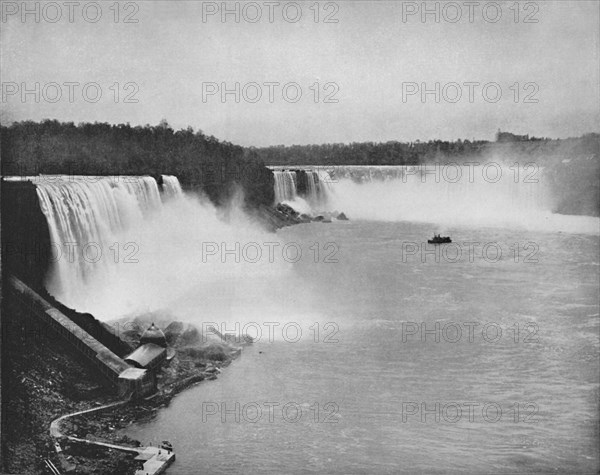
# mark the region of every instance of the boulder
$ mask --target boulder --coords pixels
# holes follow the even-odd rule
[[[291,206],[281,203],[280,203],[276,205],[276,210],[286,215],[287,216],[296,217],[300,214],[298,212],[294,210]]]
[[[349,221],[347,220],[349,220],[345,213],[342,212],[337,215],[337,220]]]

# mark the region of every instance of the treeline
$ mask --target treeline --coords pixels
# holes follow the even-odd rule
[[[333,144],[311,145],[274,146],[256,149],[259,157],[268,165],[373,165],[416,165],[434,160],[440,155],[468,157],[480,154],[489,142],[483,141],[468,141],[446,142],[437,140],[428,142],[415,142],[407,143],[392,141],[381,143],[370,142],[343,144],[337,143]]]
[[[175,131],[164,120],[157,126],[131,126],[127,124],[112,125],[107,123],[64,123],[54,120],[47,120],[40,122],[26,121],[0,127],[1,137],[2,175],[66,174],[73,175],[150,175],[171,174],[178,177],[184,188],[200,189],[215,203],[222,204],[241,186],[248,206],[271,205],[273,200],[273,175],[266,169],[255,151],[207,136],[200,131],[195,132],[191,128]]]
[[[458,159],[462,161],[475,157],[480,158],[499,154],[509,159],[511,154],[516,154],[520,157],[528,156],[534,160],[538,158],[568,154],[585,155],[597,154],[600,146],[600,134],[587,134],[579,138],[560,140],[533,137],[526,140],[519,136],[513,141],[505,139],[510,133],[502,133],[502,139],[497,142],[460,140],[454,141],[433,140],[426,142],[406,142],[390,141],[381,143],[371,142],[340,144],[274,146],[255,149],[260,159],[268,165],[358,165],[415,165],[436,162],[443,163]]]

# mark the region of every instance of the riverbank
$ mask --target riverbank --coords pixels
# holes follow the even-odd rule
[[[4,472],[34,474],[46,472],[45,460],[51,460],[62,473],[85,474],[134,473],[139,463],[134,461],[135,453],[68,441],[63,437],[56,439],[50,433],[50,422],[64,415],[119,402],[111,389],[100,382],[96,373],[82,362],[69,345],[30,318],[9,298],[5,298],[3,304],[3,372],[2,467]],[[160,408],[167,406],[174,396],[189,387],[206,380],[215,380],[223,367],[227,366],[240,354],[241,348],[211,336],[204,338],[194,326],[172,321],[169,325],[163,323],[172,351],[170,361],[158,374],[158,390],[153,396],[85,416],[69,418],[59,425],[61,434],[89,440],[133,447],[148,445],[148,441],[137,441],[118,435],[119,430],[134,422],[152,419]],[[128,330],[119,334],[123,339],[132,343],[139,341],[139,334],[149,323],[142,319],[129,322]]]

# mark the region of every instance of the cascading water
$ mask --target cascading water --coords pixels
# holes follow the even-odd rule
[[[316,172],[311,170],[305,171],[307,178],[307,197],[310,203],[314,203],[318,201],[319,196],[318,179]]]
[[[281,256],[276,260],[270,260],[270,250],[262,244],[279,240],[245,214],[239,205],[241,198],[235,198],[226,206],[227,210],[218,209],[202,195],[183,193],[176,177],[164,175],[161,188],[152,177],[108,177],[38,176],[24,178],[35,184],[41,209],[47,220],[51,241],[51,260],[46,282],[47,290],[64,304],[79,311],[89,312],[102,321],[125,316],[138,316],[151,311],[176,312],[183,318],[194,319],[212,317],[258,318],[266,307],[249,310],[254,297],[261,294],[261,301],[277,306],[285,284],[282,275],[288,275],[291,265]],[[282,307],[274,313],[284,313]],[[273,298],[263,297],[272,294]]]
[[[164,200],[168,200],[174,198],[180,197],[183,193],[181,185],[177,177],[170,175],[162,175],[163,187],[163,195]]]
[[[275,203],[283,203],[288,204],[301,212],[309,214],[319,212],[326,208],[330,189],[329,183],[330,179],[329,175],[325,170],[306,169],[300,171],[278,170],[273,170],[275,181],[274,189],[275,195]]]
[[[307,175],[308,181],[305,197],[312,209],[318,212],[331,211],[343,211],[352,219],[383,221],[408,221],[433,223],[445,226],[460,225],[489,226],[514,226],[544,230],[554,230],[587,232],[592,230],[597,233],[597,218],[563,216],[552,214],[552,196],[548,189],[543,169],[531,165],[527,166],[504,165],[491,162],[476,165],[438,164],[415,166],[372,166],[290,167]],[[305,212],[297,203],[289,202],[298,211]]]
[[[51,267],[47,285],[49,291],[59,296],[66,302],[74,301],[90,281],[106,280],[113,277],[115,265],[121,260],[127,244],[118,242],[123,233],[141,223],[163,205],[157,183],[152,177],[144,176],[97,177],[87,176],[41,176],[34,179],[41,209],[47,220],[50,234],[52,250]],[[173,198],[182,192],[176,177],[165,176],[167,195]]]
[[[331,182],[332,184],[332,179],[328,171],[324,169],[319,170],[315,171],[315,182],[317,185],[318,194],[318,199],[319,203],[324,203],[326,204],[332,191]]]
[[[296,173],[291,171],[279,171],[274,171],[275,181],[275,200],[277,204],[285,201],[291,201],[297,198]]]

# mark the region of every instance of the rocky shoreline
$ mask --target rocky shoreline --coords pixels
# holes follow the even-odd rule
[[[287,204],[282,203],[278,203],[274,208],[264,207],[259,208],[259,212],[256,217],[272,232],[280,228],[299,224],[315,222],[331,223],[333,219],[340,221],[348,221],[349,219],[344,212],[325,212],[319,213],[314,216],[310,216],[306,214],[300,213]]]

